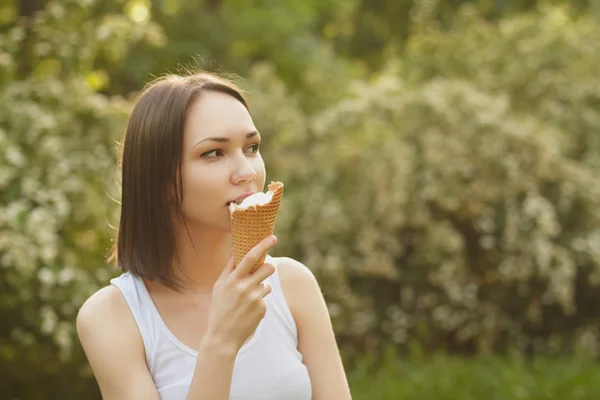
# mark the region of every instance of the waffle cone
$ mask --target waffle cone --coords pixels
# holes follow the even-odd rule
[[[272,234],[273,234],[276,220],[278,215],[283,194],[284,185],[280,182],[272,182],[268,187],[269,191],[274,192],[270,201],[263,205],[253,205],[246,208],[230,208],[231,231],[232,235],[235,264],[237,266],[244,256],[255,246],[261,241]],[[266,253],[250,270],[251,273],[264,263],[266,258]]]

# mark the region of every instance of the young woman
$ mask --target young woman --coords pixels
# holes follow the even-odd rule
[[[259,149],[261,138],[250,116],[247,103],[240,91],[233,83],[208,74],[201,73],[187,76],[169,76],[156,80],[145,88],[131,114],[124,141],[122,159],[122,198],[119,231],[113,256],[124,273],[89,298],[81,308],[77,320],[77,332],[104,399],[186,399],[219,400],[223,399],[343,400],[351,397],[326,305],[318,284],[310,270],[294,259],[269,257],[253,274],[248,273],[254,262],[273,247],[277,239],[272,236],[257,244],[234,269],[228,205],[264,189],[265,168]]]

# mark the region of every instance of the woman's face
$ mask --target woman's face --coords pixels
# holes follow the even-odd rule
[[[247,109],[235,98],[227,94],[211,91],[205,91],[190,105],[185,122],[182,155],[183,212],[188,225],[230,231],[228,203],[246,193],[262,191],[265,183],[265,168],[263,160],[259,152],[260,136]]]

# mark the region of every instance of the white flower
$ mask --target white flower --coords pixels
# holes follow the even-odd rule
[[[55,281],[55,277],[52,271],[48,268],[44,267],[39,270],[37,275],[40,282],[41,282],[46,285],[52,285]]]
[[[53,308],[48,305],[44,305],[40,311],[41,320],[41,325],[40,329],[42,333],[47,335],[53,333],[57,325],[58,319],[56,314]]]
[[[20,167],[24,166],[26,159],[19,149],[13,146],[11,146],[5,150],[5,157],[7,161],[11,164],[15,166]]]
[[[75,270],[71,267],[64,267],[59,271],[58,276],[58,283],[61,285],[65,285],[74,280],[76,276],[76,274]]]

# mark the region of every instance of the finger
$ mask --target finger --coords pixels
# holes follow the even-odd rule
[[[260,286],[253,291],[251,295],[252,299],[253,299],[251,303],[256,307],[256,305],[260,305],[260,304],[265,302],[265,298],[270,292],[271,294],[272,289],[271,285],[268,283],[262,283]]]
[[[272,264],[264,263],[256,269],[254,273],[248,276],[248,281],[250,286],[256,286],[258,285],[275,272],[275,268]]]
[[[267,282],[263,282],[259,287],[258,292],[261,298],[263,298],[267,295],[272,292],[272,286]]]
[[[265,253],[277,243],[277,239],[273,234],[261,241],[248,252],[242,259],[238,265],[233,272],[237,277],[240,277],[248,275],[250,270],[262,257]]]
[[[265,299],[261,298],[261,299],[254,308],[254,312],[260,320],[266,315],[267,309],[268,308]]]

